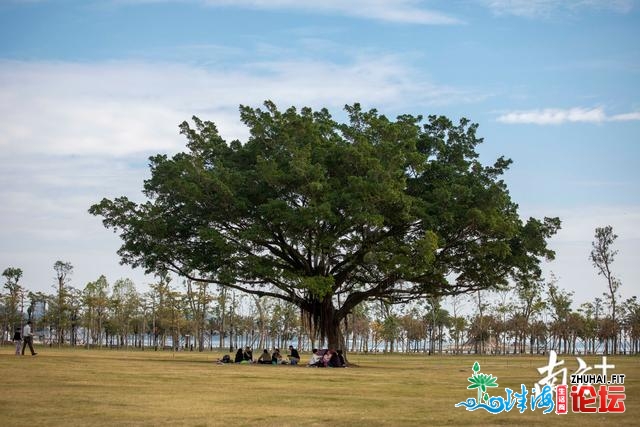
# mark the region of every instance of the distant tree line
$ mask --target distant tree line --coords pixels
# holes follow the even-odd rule
[[[6,339],[10,339],[9,333],[29,319],[34,322],[36,332],[45,344],[59,346],[157,349],[230,350],[247,345],[257,348],[285,348],[289,343],[306,350],[327,344],[296,306],[276,298],[251,296],[225,287],[187,280],[175,285],[168,274],[159,275],[147,292],[139,292],[130,279],[120,279],[110,284],[104,275],[78,289],[68,284],[74,267],[69,263],[58,261],[54,266],[57,278],[53,293],[30,292],[21,285],[22,269],[10,267],[3,271],[4,285],[0,300],[0,312]],[[361,303],[341,322],[341,332],[346,338],[347,352],[423,352],[429,354],[460,354],[473,353],[496,354],[541,354],[553,349],[559,353],[576,354],[637,354],[640,350],[640,303],[636,296],[622,300],[618,296],[614,307],[613,298],[598,298],[574,307],[574,294],[559,287],[555,277],[548,282],[521,283],[511,288],[492,292],[480,290],[474,294],[432,298],[402,305],[394,305],[379,301]]]

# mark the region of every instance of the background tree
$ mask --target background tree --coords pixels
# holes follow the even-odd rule
[[[277,300],[271,313],[271,330],[276,333],[275,336],[276,347],[277,347],[283,350],[288,347],[298,328],[299,320],[299,316],[295,306],[289,303]]]
[[[450,297],[451,306],[453,311],[451,321],[451,326],[449,332],[454,341],[454,353],[460,353],[460,346],[464,339],[464,335],[467,325],[467,321],[460,311],[464,304],[464,299],[468,297],[464,295],[454,295]]]
[[[352,332],[351,351],[361,351],[366,352],[369,348],[369,342],[371,331],[371,320],[369,316],[369,308],[367,304],[363,302],[355,307],[354,308],[349,315],[349,323]]]
[[[269,317],[268,313],[271,309],[271,301],[267,298],[254,297],[255,316],[254,314],[256,328],[257,326],[259,340],[257,349],[263,349],[267,347],[268,336],[270,335],[269,330]]]
[[[195,339],[197,344],[198,351],[204,351],[204,333],[206,330],[206,317],[209,305],[213,300],[213,296],[208,291],[209,283],[203,282],[194,282],[190,280],[185,280],[187,302],[191,313]]]
[[[470,342],[474,347],[475,354],[484,354],[492,352],[497,348],[496,343],[491,340],[493,331],[497,320],[494,316],[486,314],[482,315],[478,313],[471,320],[468,327],[468,334]]]
[[[103,343],[103,326],[107,315],[108,307],[109,284],[105,276],[101,275],[96,281],[87,283],[82,296],[85,308],[85,326],[87,330],[88,339],[86,339],[86,346],[88,347],[92,344],[97,344],[100,348]]]
[[[637,296],[633,296],[625,301],[624,305],[625,309],[625,327],[630,341],[629,350],[629,354],[637,354],[640,350],[640,303],[638,300]]]
[[[117,280],[114,284],[109,302],[111,313],[111,320],[115,330],[118,335],[118,345],[122,347],[130,345],[129,338],[133,320],[136,314],[140,304],[139,296],[133,282],[129,278]]]
[[[420,343],[424,342],[427,338],[427,322],[423,315],[417,307],[412,307],[407,313],[400,317],[400,323],[406,334],[407,345],[404,351],[410,351],[417,352],[420,348]]]
[[[64,343],[66,330],[71,327],[70,308],[69,303],[70,291],[68,282],[73,271],[72,263],[60,261],[56,261],[53,267],[56,274],[56,283],[55,287],[57,292],[50,308],[50,315],[55,321],[55,327],[58,347]]]
[[[582,315],[583,321],[583,329],[582,333],[585,344],[585,354],[595,354],[596,350],[596,343],[598,324],[598,317],[596,314],[596,304],[589,302],[584,302],[577,311]]]
[[[22,323],[24,312],[24,299],[25,289],[18,283],[22,275],[22,268],[7,267],[2,273],[5,279],[3,287],[7,291],[2,297],[3,320],[2,331],[6,331],[13,336],[13,331],[17,328],[22,329]],[[4,335],[0,340],[1,343],[4,339]]]
[[[541,280],[528,280],[524,278],[516,285],[516,294],[518,298],[517,315],[521,322],[516,324],[518,328],[517,333],[521,353],[525,352],[526,343],[525,338],[529,333],[530,341],[530,350],[533,351],[533,345],[534,335],[531,334],[530,323],[533,317],[544,310],[546,307],[546,303],[543,299],[543,295],[545,288],[545,283]]]
[[[378,318],[381,319],[379,333],[379,337],[384,340],[384,351],[393,353],[396,349],[396,342],[400,336],[400,321],[397,315],[394,313],[393,308],[390,304],[380,301],[379,307],[379,314]]]
[[[69,286],[67,297],[67,307],[69,319],[69,341],[72,346],[78,345],[78,334],[81,327],[83,313],[82,292],[78,289]]]
[[[445,335],[445,327],[451,326],[451,319],[448,311],[441,307],[442,298],[434,295],[426,299],[428,312],[425,315],[425,320],[427,324],[427,329],[429,336],[429,353],[434,354],[436,350],[436,343],[437,345],[437,349],[441,354]]]
[[[551,311],[553,321],[549,327],[554,338],[554,344],[551,346],[557,348],[559,352],[567,352],[569,349],[570,329],[569,321],[573,296],[573,293],[560,288],[557,284],[554,278],[548,288],[548,298],[549,302],[548,307]]]
[[[454,316],[451,320],[450,334],[453,338],[454,342],[454,352],[459,354],[461,351],[461,346],[464,341],[465,337],[465,333],[468,329],[468,325],[467,320],[464,316]]]
[[[508,336],[514,332],[516,332],[514,325],[514,323],[509,321],[509,314],[514,312],[515,306],[511,298],[511,289],[505,288],[497,291],[498,300],[496,305],[494,307],[496,323],[494,325],[494,329],[497,351],[505,354],[506,352]]]
[[[228,288],[222,285],[218,286],[219,291],[216,299],[217,303],[214,309],[215,326],[218,332],[219,336],[219,343],[218,347],[223,349],[224,345],[224,339],[226,331],[227,307],[230,293]]]
[[[105,226],[119,231],[124,245],[118,250],[123,262],[153,272],[165,269],[196,281],[219,283],[255,295],[279,298],[300,307],[330,346],[344,347],[340,324],[352,309],[365,300],[381,299],[397,304],[432,295],[456,294],[505,284],[514,274],[538,273],[540,257],[554,257],[545,242],[560,227],[558,218],[522,221],[501,177],[511,162],[501,157],[491,167],[480,164],[476,147],[482,140],[475,135],[477,127],[464,118],[457,125],[444,117],[430,116],[425,124],[421,116],[401,115],[394,122],[374,110],[364,112],[359,105],[347,106],[348,123],[334,122],[327,110],[289,109],[283,112],[267,101],[265,110],[241,107],[240,116],[252,135],[245,144],[235,141],[228,144],[220,137],[214,124],[194,117],[195,129],[185,122],[180,126],[189,150],[171,157],[162,154],[150,158],[151,178],[143,184],[148,201],[139,205],[124,197],[102,201],[89,209],[92,214],[102,216]]]
[[[611,324],[607,323],[609,332],[607,335],[612,337],[612,350],[615,355],[617,351],[617,322],[616,311],[617,295],[621,282],[612,274],[611,267],[618,252],[612,248],[613,244],[618,237],[613,231],[612,226],[608,226],[596,228],[595,235],[595,239],[592,243],[592,249],[590,258],[597,270],[599,275],[604,276],[607,281],[607,292],[605,295],[609,301],[611,309]]]
[[[183,317],[183,311],[180,303],[182,299],[182,295],[171,287],[171,277],[166,271],[162,271],[157,274],[158,281],[150,285],[150,290],[148,294],[148,300],[152,306],[152,329],[154,349],[163,348],[167,345],[167,338],[171,337],[172,341],[172,348],[175,349],[179,342],[178,336],[177,332]]]
[[[3,271],[2,276],[6,279],[3,287],[7,292],[3,295],[4,305],[3,327],[2,331],[8,331],[11,335],[15,328],[22,327],[22,320],[24,300],[24,288],[18,283],[24,272],[20,268],[8,267]]]
[[[476,292],[476,296],[475,300],[477,313],[473,320],[469,326],[471,335],[474,341],[475,352],[478,353],[484,354],[485,346],[485,342],[489,337],[488,331],[490,327],[486,317],[484,313],[489,306],[483,299],[482,291],[478,289]]]

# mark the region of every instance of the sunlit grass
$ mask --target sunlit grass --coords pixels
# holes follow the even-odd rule
[[[97,425],[166,425],[213,426],[217,425],[304,426],[328,425],[353,426],[494,425],[556,425],[574,423],[581,426],[602,425],[636,425],[640,415],[640,360],[636,357],[609,357],[608,362],[617,365],[613,372],[626,374],[627,412],[623,414],[593,414],[543,415],[541,411],[520,413],[514,408],[511,412],[495,415],[453,407],[456,403],[477,395],[476,391],[466,389],[474,360],[479,360],[482,372],[498,377],[499,388],[489,390],[492,395],[504,395],[504,387],[517,389],[524,383],[529,389],[541,377],[535,369],[547,364],[547,358],[523,356],[499,357],[401,355],[351,355],[349,359],[359,367],[344,369],[319,369],[285,366],[218,365],[214,363],[221,353],[64,349],[39,348],[37,356],[15,357],[11,347],[3,347],[0,356],[0,370],[3,382],[0,394],[0,425],[52,425],[56,426]],[[579,366],[574,356],[562,356],[570,374]],[[591,366],[602,361],[599,357],[588,357],[584,359]]]

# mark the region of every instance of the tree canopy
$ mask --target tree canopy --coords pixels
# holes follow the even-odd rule
[[[462,118],[457,125],[445,117],[401,115],[392,121],[375,110],[364,111],[358,104],[346,107],[347,123],[336,122],[326,109],[292,108],[280,112],[272,102],[265,102],[265,109],[240,106],[240,117],[251,133],[246,142],[222,140],[214,123],[193,117],[193,126],[184,121],[179,128],[187,140],[187,151],[170,156],[160,154],[150,158],[151,178],[144,182],[145,203],[137,204],[124,197],[105,199],[89,208],[92,214],[102,216],[104,225],[120,233],[123,243],[119,251],[122,262],[152,272],[170,270],[192,280],[223,284],[255,295],[276,297],[293,303],[306,313],[330,346],[341,346],[340,321],[361,302],[375,298],[393,304],[434,295],[454,294],[504,285],[511,279],[537,277],[541,258],[554,258],[545,241],[561,226],[558,218],[522,220],[501,176],[512,162],[500,156],[491,166],[481,165],[476,148],[482,141],[476,134],[477,126]]]

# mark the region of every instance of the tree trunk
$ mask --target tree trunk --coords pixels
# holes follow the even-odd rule
[[[338,312],[333,305],[331,296],[327,296],[320,301],[316,300],[311,303],[312,310],[310,316],[320,335],[321,342],[327,341],[327,348],[345,350],[345,343],[343,334],[340,328],[340,324],[343,319],[338,316]]]

